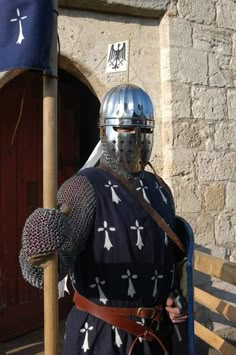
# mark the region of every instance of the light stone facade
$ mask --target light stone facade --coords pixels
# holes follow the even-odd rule
[[[196,246],[213,255],[224,257],[226,252],[231,261],[236,261],[236,79],[236,2],[232,0],[183,0],[129,1],[107,0],[93,1],[61,0],[60,5],[59,27],[60,49],[60,66],[87,84],[100,100],[104,93],[114,85],[128,81],[144,88],[151,95],[156,113],[155,143],[152,157],[152,161],[158,172],[170,184],[175,197],[177,213],[187,219],[192,226],[195,234]],[[105,69],[108,43],[130,40],[129,72],[106,74]],[[4,84],[14,74],[4,73],[0,74],[0,87]],[[195,282],[212,289],[214,285],[197,277]],[[222,286],[226,295],[235,292],[235,287]],[[217,320],[211,315],[207,315],[211,322]]]
[[[236,2],[228,0],[219,1],[213,0],[180,0],[173,1],[168,11],[160,22],[160,66],[161,88],[162,158],[162,175],[170,182],[176,201],[177,213],[185,217],[193,227],[197,249],[236,262],[236,152],[235,148],[236,92],[236,67],[235,20]],[[225,321],[220,317],[202,307],[196,306],[197,318],[203,324],[229,339],[236,340],[235,324]],[[211,279],[196,272],[195,279],[195,284],[206,291],[235,304],[236,287],[218,280]]]
[[[197,244],[210,247],[216,246],[214,253],[223,248],[231,249],[232,253],[236,246],[236,226],[233,222],[235,211],[235,181],[236,177],[235,122],[236,117],[235,68],[236,53],[235,44],[235,21],[233,17],[236,10],[236,1],[226,0],[221,1],[211,0],[200,0],[196,1],[180,0],[173,2],[160,23],[160,54],[162,97],[161,103],[163,150],[163,174],[171,183],[177,202],[177,212],[193,222],[195,226],[197,218],[201,217],[201,222],[210,229],[204,228],[208,237],[198,233],[200,226],[196,226],[195,235]],[[181,195],[185,192],[185,198]],[[204,214],[206,219],[204,223]]]

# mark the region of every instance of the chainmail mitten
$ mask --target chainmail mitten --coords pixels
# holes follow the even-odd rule
[[[58,210],[54,209],[50,209],[38,208],[30,215],[26,222],[23,230],[22,239],[22,249],[23,249],[27,259],[32,257],[39,256],[51,253],[58,249],[62,245],[69,233],[69,228],[67,218],[63,213]]]
[[[32,286],[42,289],[43,287],[43,270],[41,267],[37,267],[30,264],[27,259],[25,251],[22,249],[21,249],[19,257],[20,267],[21,265],[21,271],[24,279],[29,282]]]

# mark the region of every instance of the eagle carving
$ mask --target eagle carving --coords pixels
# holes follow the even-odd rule
[[[112,43],[110,50],[108,60],[109,65],[113,70],[117,70],[121,68],[119,67],[122,67],[125,61],[127,61],[126,54],[126,43],[124,42],[119,42],[121,43],[113,44]]]

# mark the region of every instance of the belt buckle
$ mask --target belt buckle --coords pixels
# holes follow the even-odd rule
[[[141,318],[149,319],[153,319],[156,313],[156,309],[153,307],[139,307],[136,314],[137,314],[137,317]],[[143,317],[142,318],[141,314],[142,311],[147,312],[151,312],[151,314],[147,316]]]

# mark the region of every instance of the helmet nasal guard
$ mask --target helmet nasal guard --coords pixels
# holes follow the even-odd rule
[[[150,97],[144,90],[137,86],[129,84],[121,84],[111,89],[104,97],[101,103],[99,125],[101,128],[101,141],[106,144],[109,153],[113,161],[118,164],[126,171],[130,173],[135,173],[143,170],[150,157],[153,143],[153,132],[155,121],[154,122],[153,106]]]

